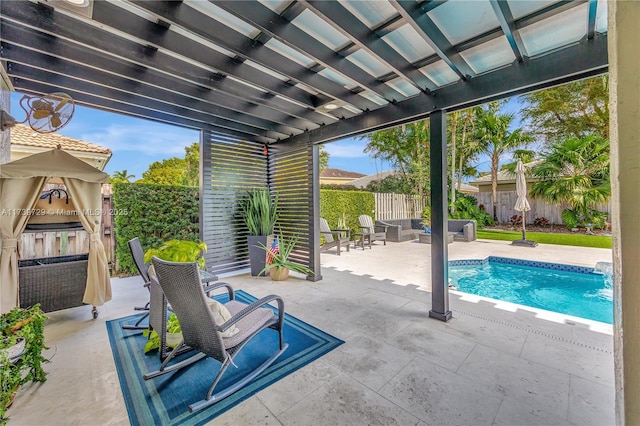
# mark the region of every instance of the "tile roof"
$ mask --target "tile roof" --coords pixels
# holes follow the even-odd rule
[[[513,173],[507,170],[499,170],[497,176],[497,183],[515,183],[516,177],[515,173]],[[478,178],[468,183],[475,186],[491,184],[491,174],[489,173],[485,175]],[[544,160],[538,159],[531,162],[524,164],[525,172],[529,170],[533,167],[539,164]],[[537,179],[528,173],[525,173],[527,181],[532,181]]]
[[[85,152],[105,154],[111,154],[111,150],[91,143],[61,135],[57,133],[38,133],[32,130],[29,126],[18,124],[11,129],[11,144],[52,149],[60,145],[63,150]]]
[[[384,179],[385,177],[399,173],[394,170],[386,170],[388,171],[383,171],[373,174],[361,177],[352,181],[349,184],[354,186],[358,188],[365,188],[370,182]]]
[[[347,171],[339,169],[333,168],[325,168],[320,174],[320,178],[360,178],[366,175],[360,173]]]

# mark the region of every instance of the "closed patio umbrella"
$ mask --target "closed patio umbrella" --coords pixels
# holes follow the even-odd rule
[[[536,242],[526,240],[526,212],[532,209],[527,199],[527,188],[524,167],[521,160],[518,160],[516,171],[516,192],[518,197],[515,204],[514,209],[522,213],[522,240],[517,240],[512,243],[515,245],[537,246]]]

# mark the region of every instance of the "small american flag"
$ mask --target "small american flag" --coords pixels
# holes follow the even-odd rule
[[[279,244],[278,237],[275,237],[273,242],[271,246],[267,252],[266,263],[268,265],[272,263],[274,258],[279,252]]]

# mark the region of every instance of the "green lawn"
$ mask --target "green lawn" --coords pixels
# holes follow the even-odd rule
[[[612,248],[612,239],[608,236],[599,236],[578,234],[545,233],[537,232],[527,232],[527,240],[532,240],[540,243],[573,246],[577,246],[601,248]],[[521,231],[487,230],[477,230],[477,238],[481,239],[500,240],[512,241],[521,239],[522,235]]]

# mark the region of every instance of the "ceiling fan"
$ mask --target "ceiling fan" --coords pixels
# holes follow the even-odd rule
[[[73,115],[75,110],[75,104],[70,95],[62,92],[56,92],[40,96],[24,95],[20,100],[20,105],[26,114],[26,118],[22,121],[18,122],[10,115],[1,110],[0,121],[0,126],[1,130],[12,127],[16,124],[28,122],[29,126],[35,131],[41,133],[49,133],[54,132],[62,128],[69,122]]]

